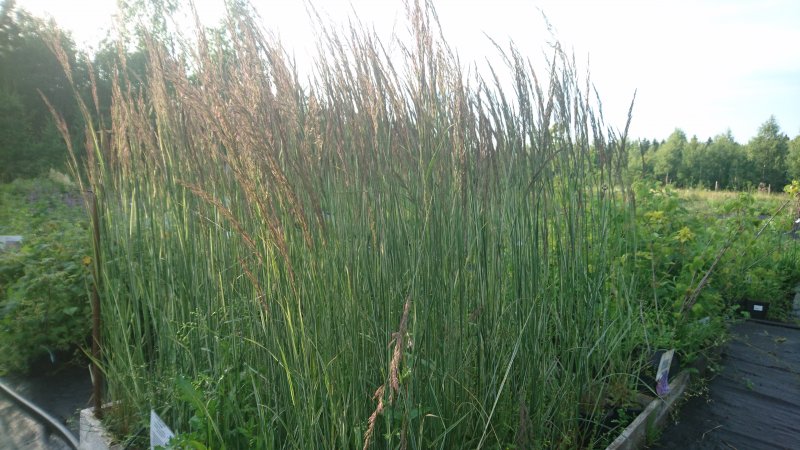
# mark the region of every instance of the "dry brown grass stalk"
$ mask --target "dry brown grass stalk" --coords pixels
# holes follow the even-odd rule
[[[375,392],[372,398],[378,401],[378,404],[368,420],[368,427],[364,435],[364,450],[369,449],[374,432],[377,417],[382,414],[385,408],[384,395],[388,384],[389,391],[388,404],[393,405],[400,393],[400,370],[405,349],[409,315],[412,302],[409,295],[404,304],[403,312],[399,326],[397,331],[393,333],[389,344],[394,346],[392,357],[389,366],[389,376],[387,382],[380,386]]]

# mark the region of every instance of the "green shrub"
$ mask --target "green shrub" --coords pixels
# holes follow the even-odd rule
[[[638,242],[637,289],[644,302],[643,308],[652,348],[677,348],[685,361],[689,361],[721,343],[726,334],[726,324],[734,314],[734,304],[728,301],[729,290],[723,284],[733,279],[727,277],[732,263],[740,260],[732,257],[740,252],[742,236],[757,233],[756,221],[751,219],[753,199],[746,195],[727,200],[720,211],[697,205],[701,200],[697,198],[688,199],[669,187],[656,182],[643,181],[636,184]]]
[[[80,206],[78,194],[71,188],[51,180],[39,179],[35,180],[19,180],[2,187],[3,207],[8,220],[0,231],[5,234],[20,234],[25,238],[20,249],[0,253],[0,371],[26,371],[35,360],[46,357],[54,361],[57,354],[72,352],[85,343],[91,324],[86,291],[90,277],[86,218]]]

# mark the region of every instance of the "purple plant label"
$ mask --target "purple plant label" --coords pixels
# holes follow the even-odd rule
[[[669,385],[668,378],[668,374],[665,374],[662,378],[657,381],[656,388],[657,395],[662,396],[668,394],[670,390]]]
[[[669,381],[668,383],[669,370],[671,365],[675,350],[671,349],[663,354],[660,360],[656,378],[656,392],[660,397],[669,393]]]

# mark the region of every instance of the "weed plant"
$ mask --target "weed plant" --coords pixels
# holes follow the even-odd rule
[[[312,77],[303,81],[283,48],[259,28],[247,7],[231,5],[224,32],[198,32],[194,39],[167,43],[152,35],[145,38],[148,73],[142,85],[125,77],[124,56],[118,63],[108,121],[90,112],[100,106],[81,104],[88,123],[86,182],[100,202],[103,369],[108,378],[107,400],[118,402],[107,419],[135,445],[153,408],[180,434],[181,445],[226,448],[571,448],[600,445],[599,419],[612,400],[635,388],[640,349],[648,344],[633,277],[637,242],[632,196],[619,176],[626,135],[606,126],[588,81],[578,76],[572,59],[556,44],[543,72],[511,46],[503,52],[511,85],[466,71],[442,38],[431,6],[412,3],[408,6],[409,40],[392,40],[393,58],[373,32],[356,26],[343,31],[320,27],[319,51]]]

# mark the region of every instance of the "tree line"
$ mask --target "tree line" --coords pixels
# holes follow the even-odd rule
[[[14,0],[7,0],[0,10],[0,182],[8,182],[15,178],[28,178],[38,176],[52,168],[63,170],[67,162],[67,150],[43,97],[47,99],[73,129],[71,136],[82,136],[79,114],[62,67],[48,46],[45,38],[57,29],[55,23],[47,23],[16,7]],[[745,144],[737,143],[729,131],[702,142],[695,135],[690,139],[678,128],[665,140],[640,139],[630,143],[627,161],[629,175],[654,178],[683,187],[698,187],[739,190],[762,186],[772,190],[780,190],[793,179],[800,179],[800,134],[791,140],[780,128],[775,117],[770,117],[759,129],[757,135]],[[83,89],[87,104],[92,103],[88,66],[93,67],[96,77],[96,87],[101,113],[107,111],[111,96],[110,87],[120,50],[110,43],[101,43],[100,48],[90,59],[78,51],[75,43],[67,33],[60,33],[62,46],[69,60],[77,86]],[[124,50],[127,69],[131,80],[143,80],[146,76],[146,63],[143,51],[134,48]],[[122,1],[123,13],[131,16],[142,13],[134,4],[127,5]],[[168,1],[154,4],[163,8],[175,7]],[[166,31],[164,24],[155,23],[151,29]],[[151,22],[164,15],[157,12],[146,19]]]
[[[701,141],[694,135],[690,140],[683,130],[677,129],[664,141],[646,139],[634,141],[628,149],[628,170],[631,175],[655,178],[680,187],[699,187],[711,189],[742,190],[753,188],[780,191],[794,179],[800,179],[800,135],[792,139],[781,130],[775,117],[773,115],[759,127],[757,135],[745,144],[737,143],[729,130],[705,141]]]

